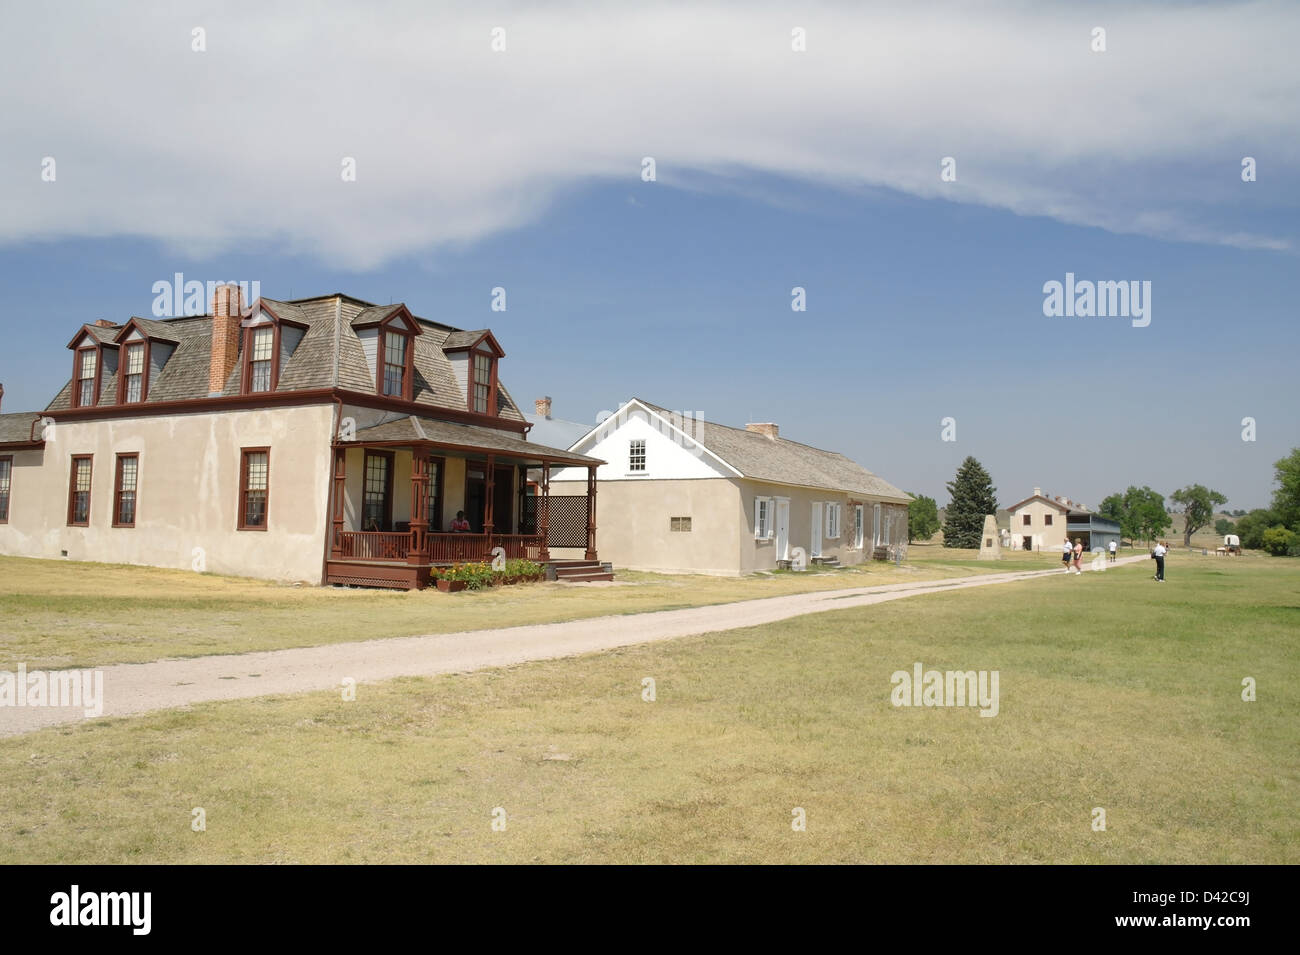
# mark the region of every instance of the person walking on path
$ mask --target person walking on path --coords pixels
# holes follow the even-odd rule
[[[1072,558],[1072,546],[1070,541],[1067,536],[1063,544],[1062,553],[1063,571],[1068,574],[1071,569],[1070,565]]]
[[[1152,556],[1156,562],[1156,573],[1153,578],[1159,582],[1164,582],[1165,578],[1164,574],[1165,568],[1165,557],[1168,551],[1168,547],[1166,542],[1158,542],[1152,552]]]
[[[1076,538],[1073,549],[1073,566],[1075,574],[1081,574],[1081,558],[1084,549],[1081,538]]]
[[[1110,563],[1114,563],[1117,558],[1117,551],[1118,545],[1116,540],[1110,540],[1108,547],[1108,559]]]

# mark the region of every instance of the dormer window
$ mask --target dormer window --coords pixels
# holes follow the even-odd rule
[[[494,404],[492,400],[495,382],[494,367],[495,363],[491,355],[480,352],[474,352],[473,358],[472,400],[471,411],[482,414],[490,414]]]
[[[243,394],[268,393],[278,390],[285,366],[306,334],[308,326],[304,323],[284,318],[277,314],[265,300],[260,300],[250,317],[240,323],[244,326],[240,358],[241,368],[239,390]],[[274,303],[277,308],[289,309],[293,306]]]
[[[376,394],[404,401],[415,401],[415,337],[423,333],[420,323],[403,304],[385,306],[369,306],[353,317],[352,322],[374,380]]]
[[[163,323],[132,317],[115,337],[117,356],[116,368],[104,368],[105,373],[113,374],[117,379],[116,402],[120,405],[142,403],[148,399],[154,383],[178,345],[176,340],[166,337],[171,332]]]
[[[124,363],[124,393],[123,400],[128,403],[134,403],[142,401],[144,397],[145,379],[144,375],[146,346],[144,342],[130,343],[126,348]]]
[[[78,369],[76,385],[76,404],[79,408],[96,405],[98,388],[98,351],[94,348],[84,348],[78,350]]]
[[[251,329],[251,342],[249,356],[249,375],[248,392],[267,392],[272,390],[272,386],[275,330],[270,325]]]
[[[459,384],[463,385],[467,412],[496,417],[498,405],[498,362],[505,354],[489,329],[470,331],[452,331],[441,346],[450,361]]]
[[[406,397],[408,393],[406,385],[408,377],[407,356],[409,345],[408,334],[385,329],[383,336],[382,369],[383,394],[387,396]]]

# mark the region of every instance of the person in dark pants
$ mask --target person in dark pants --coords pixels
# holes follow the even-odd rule
[[[1158,542],[1156,546],[1152,551],[1152,555],[1156,562],[1156,573],[1154,579],[1159,582],[1164,582],[1165,559],[1168,549],[1166,542]]]

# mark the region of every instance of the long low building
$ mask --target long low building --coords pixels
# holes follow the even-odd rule
[[[674,573],[735,575],[778,568],[801,557],[810,562],[853,564],[892,553],[906,545],[909,495],[843,455],[782,438],[775,423],[756,423],[737,428],[708,422],[692,414],[674,412],[634,398],[572,445],[569,453],[606,461],[595,469],[602,556],[619,567]],[[582,493],[589,470],[569,467],[557,471],[546,493]]]

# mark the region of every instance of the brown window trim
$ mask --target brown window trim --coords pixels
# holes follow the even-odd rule
[[[1031,514],[1023,514],[1022,517],[1022,526],[1031,526]]]
[[[13,480],[13,455],[0,455],[0,464],[8,463],[9,467],[9,486],[4,503],[4,507],[0,514],[0,524],[8,524],[8,517],[12,502]]]
[[[265,532],[269,527],[270,469],[270,447],[265,445],[260,447],[241,447],[237,524],[237,530]],[[267,483],[265,503],[264,507],[265,519],[262,525],[249,525],[244,522],[247,512],[246,500],[248,473],[248,455],[256,453],[265,453],[267,457]]]
[[[361,517],[364,526],[367,488],[367,481],[369,473],[369,458],[385,458],[387,462],[385,469],[384,511],[381,530],[389,530],[394,526],[392,521],[395,464],[395,452],[389,451],[366,449],[363,457],[361,499]],[[363,526],[362,531],[369,530]]]
[[[413,400],[414,361],[415,335],[406,327],[399,328],[395,322],[391,325],[386,321],[377,325],[376,376],[376,391],[378,395],[409,401]],[[403,378],[403,392],[400,396],[385,395],[384,388],[385,353],[385,337],[388,332],[401,335],[406,339]]]
[[[241,373],[240,392],[244,394],[262,394],[275,392],[278,386],[280,370],[279,365],[281,342],[280,322],[272,321],[251,326],[245,327],[242,343]],[[272,344],[270,385],[266,392],[252,392],[251,387],[253,342],[256,331],[269,327],[272,331]]]
[[[145,336],[138,340],[123,342],[119,347],[117,395],[117,405],[130,405],[143,403],[147,400],[150,381],[151,353],[151,340]],[[126,397],[127,391],[127,377],[128,355],[130,348],[142,344],[144,351],[143,363],[141,375],[141,395],[137,401],[128,401]]]
[[[71,400],[72,407],[77,408],[98,406],[101,395],[104,368],[103,361],[103,349],[97,343],[89,346],[79,346],[74,349],[74,367]],[[81,374],[82,354],[87,351],[93,351],[96,355],[95,375],[93,379],[92,398],[89,405],[83,405],[80,400],[82,379]]]
[[[71,463],[69,479],[69,490],[67,516],[67,526],[89,527],[93,493],[93,454],[71,455]],[[88,479],[86,514],[86,520],[82,522],[74,521],[76,490],[77,462],[82,460],[89,461],[90,473]]]
[[[114,488],[112,503],[112,528],[134,528],[139,508],[139,452],[119,453],[116,456]],[[124,459],[134,459],[136,464],[135,487],[133,491],[135,498],[133,509],[133,520],[128,523],[121,522],[119,518],[121,513],[120,504],[122,492],[123,463]]]
[[[498,366],[497,356],[490,352],[480,352],[477,347],[468,351],[469,363],[467,378],[468,382],[467,408],[470,412],[494,417],[497,416]],[[484,355],[489,361],[489,374],[487,406],[485,412],[478,412],[475,407],[475,391],[477,383],[475,368],[475,360],[477,355]]]

